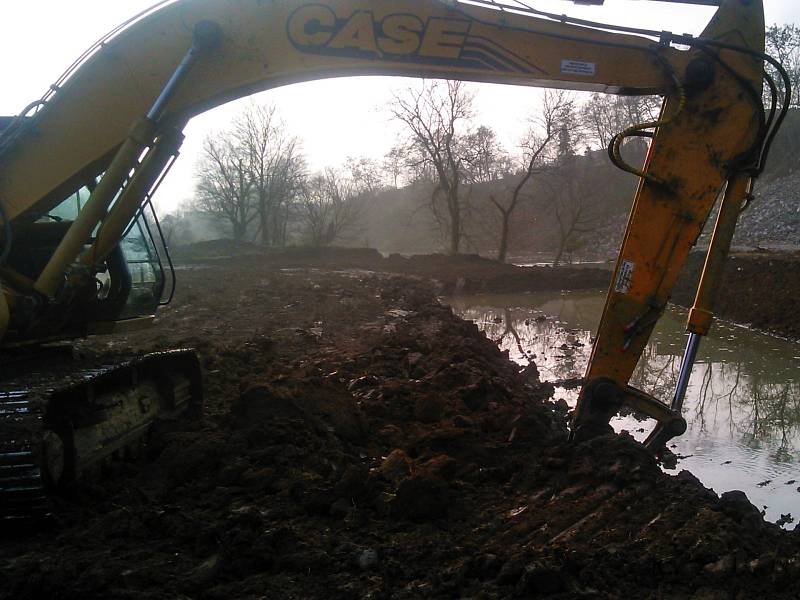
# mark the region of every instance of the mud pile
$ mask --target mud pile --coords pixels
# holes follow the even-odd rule
[[[430,283],[391,275],[294,270],[280,272],[249,266],[223,269],[215,267],[184,272],[180,300],[162,315],[158,332],[88,342],[81,351],[98,352],[133,347],[147,350],[177,344],[198,346],[207,373],[206,417],[192,422],[164,423],[153,436],[145,459],[120,466],[105,479],[76,486],[61,502],[54,530],[0,542],[0,598],[501,598],[524,597],[581,598],[793,598],[800,565],[799,536],[763,522],[757,510],[736,492],[717,498],[686,472],[675,478],[664,475],[650,456],[625,436],[600,438],[574,447],[566,442],[566,408],[550,402],[551,388],[540,383],[533,365],[521,371],[475,328],[435,302]]]
[[[497,261],[474,254],[462,254],[454,256],[439,254],[404,256],[396,253],[384,258],[377,250],[366,248],[313,248],[297,247],[265,249],[249,244],[219,240],[180,247],[177,254],[181,261],[207,264],[211,261],[238,263],[245,261],[261,267],[268,265],[274,268],[293,268],[360,269],[408,275],[434,280],[440,285],[439,292],[443,294],[464,293],[511,293],[544,290],[607,288],[611,275],[609,270],[594,268],[551,267],[545,266],[522,267]]]
[[[793,339],[800,339],[800,321],[797,317],[797,300],[800,295],[800,254],[761,251],[749,253],[735,253],[730,255],[725,266],[723,279],[717,296],[715,311],[721,318]],[[692,306],[695,292],[702,270],[704,259],[703,253],[692,253],[673,294],[673,301],[684,306]]]

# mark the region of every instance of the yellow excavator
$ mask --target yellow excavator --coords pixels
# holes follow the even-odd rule
[[[135,446],[157,419],[198,409],[202,393],[197,358],[188,350],[85,363],[52,342],[151,323],[172,272],[149,200],[177,156],[184,126],[194,115],[242,96],[295,82],[355,75],[397,75],[564,88],[619,94],[664,96],[663,108],[657,121],[635,124],[615,137],[608,149],[611,161],[641,178],[571,430],[577,440],[609,429],[608,420],[625,404],[659,421],[646,444],[656,450],[687,427],[679,412],[699,340],[711,326],[713,293],[737,221],[788,107],[789,81],[779,63],[764,54],[764,22],[762,0],[682,0],[686,3],[720,6],[700,37],[595,23],[543,12],[520,2],[509,4],[487,0],[177,0],[163,2],[123,24],[93,46],[40,98],[16,117],[0,120],[0,379],[0,519],[26,519],[48,513],[50,492]],[[628,381],[686,259],[718,198],[720,207],[704,273],[689,319],[689,341],[678,386],[670,405],[629,386]],[[626,164],[619,149],[631,135],[653,138],[642,169]],[[767,73],[766,62],[787,81],[780,87]],[[310,99],[307,111],[324,110],[324,99]],[[602,0],[574,0],[581,4],[602,4]]]

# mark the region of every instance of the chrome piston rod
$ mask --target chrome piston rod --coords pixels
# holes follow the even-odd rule
[[[699,347],[700,341],[702,336],[696,333],[689,333],[686,348],[682,360],[678,379],[671,405],[672,410],[679,412],[682,408],[689,382],[693,366],[695,362]]]

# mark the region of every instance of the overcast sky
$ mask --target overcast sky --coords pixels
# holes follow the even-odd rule
[[[0,115],[13,115],[42,94],[67,66],[93,42],[122,21],[154,4],[155,0],[0,0],[0,55],[3,61]],[[264,92],[253,97],[258,103],[274,103],[291,131],[303,140],[303,147],[313,169],[339,165],[349,156],[367,155],[379,158],[393,145],[396,130],[386,124],[386,117],[381,107],[387,103],[393,89],[403,88],[413,82],[396,78],[362,77],[304,83]],[[540,9],[618,24],[695,34],[700,33],[714,12],[714,8],[639,0],[606,0],[604,7],[578,7],[568,0],[529,0],[528,4]],[[204,137],[210,132],[224,128],[249,100],[244,99],[223,106],[197,117],[189,124],[181,158],[158,193],[158,204],[164,213],[192,195],[194,166]],[[508,147],[512,147],[524,128],[525,116],[536,106],[539,91],[529,88],[475,83],[477,120],[494,128]],[[800,0],[764,0],[767,23],[800,23]],[[324,97],[340,117],[334,121],[304,109],[308,97]]]

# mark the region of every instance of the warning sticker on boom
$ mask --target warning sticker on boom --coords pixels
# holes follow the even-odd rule
[[[618,293],[626,294],[630,291],[635,264],[633,261],[623,260],[616,281],[614,291]]]
[[[567,74],[572,74],[588,76],[594,76],[596,73],[596,63],[576,60],[564,59],[561,62],[561,72]]]

